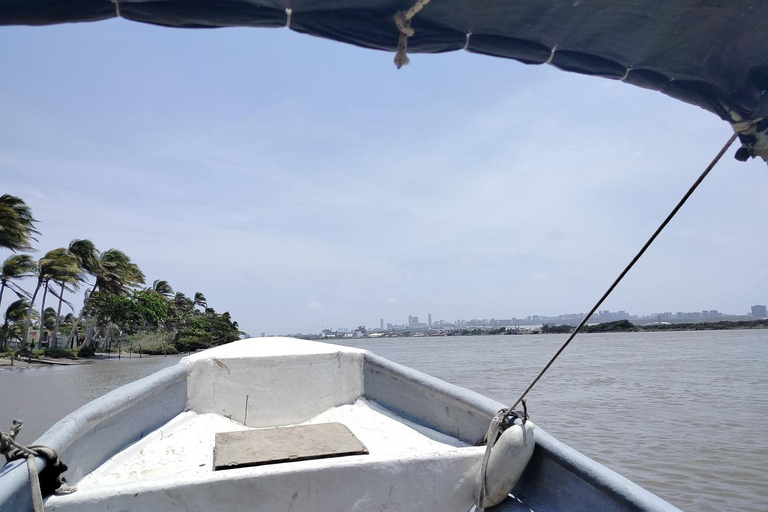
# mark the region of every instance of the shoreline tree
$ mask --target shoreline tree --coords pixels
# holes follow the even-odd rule
[[[8,194],[3,194],[0,198],[0,246],[9,249],[14,252],[27,252],[35,250],[30,243],[37,240],[34,235],[40,235],[40,232],[35,229],[34,225],[37,221],[32,215],[31,210],[21,198]]]
[[[64,347],[77,348],[83,333],[82,346],[95,348],[96,335],[103,333],[102,343],[109,347],[111,336],[115,334],[118,344],[127,335],[163,338],[163,352],[168,341],[173,351],[185,351],[208,347],[237,340],[241,334],[237,325],[227,312],[219,314],[209,307],[206,296],[198,290],[191,298],[180,292],[176,292],[166,280],[155,280],[150,288],[142,289],[146,278],[140,268],[123,251],[113,248],[100,253],[89,239],[73,239],[68,246],[49,250],[37,261],[25,254],[14,254],[5,259],[0,270],[0,307],[8,288],[19,298],[5,309],[0,334],[0,347],[5,349],[11,339],[25,346],[29,343],[32,327],[38,334],[36,343],[49,339],[51,348],[58,348],[60,330],[66,335]],[[14,252],[35,250],[32,245],[40,233],[35,227],[37,221],[24,201],[16,196],[5,194],[0,197],[0,247]],[[72,313],[62,316],[62,304],[73,305],[65,299],[65,293],[75,293],[84,283],[83,305],[77,317]],[[16,282],[29,277],[36,278],[32,294]],[[48,305],[50,293],[57,299],[56,308]],[[94,278],[93,285],[88,284],[89,276]],[[39,311],[34,307],[40,297]]]

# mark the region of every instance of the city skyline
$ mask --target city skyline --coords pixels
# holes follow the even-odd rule
[[[363,323],[357,323],[356,327],[339,327],[335,328],[323,327],[317,331],[305,332],[295,331],[294,334],[310,334],[314,332],[330,332],[351,333],[363,328],[369,332],[403,331],[411,329],[433,329],[468,327],[509,327],[531,325],[539,325],[549,323],[574,325],[581,321],[586,313],[569,313],[551,316],[543,315],[530,315],[523,317],[493,318],[494,317],[476,318],[467,320],[459,319],[449,321],[442,319],[432,320],[432,313],[427,313],[428,322],[420,322],[419,315],[408,315],[407,322],[401,323],[386,322],[384,318],[380,318],[377,327],[370,327]],[[598,323],[622,320],[633,320],[646,323],[659,321],[663,322],[674,321],[680,322],[703,321],[713,321],[736,318],[763,318],[768,317],[768,307],[764,305],[750,305],[746,313],[723,312],[715,309],[695,311],[658,312],[647,314],[633,314],[623,310],[615,311],[605,310],[598,310],[590,319],[590,323]]]

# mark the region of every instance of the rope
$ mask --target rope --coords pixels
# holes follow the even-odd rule
[[[650,246],[661,232],[677,213],[725,153],[735,140],[738,135],[734,133],[690,188],[631,261],[582,320],[560,348],[520,396],[508,410],[510,411],[522,401],[533,387],[550,367],[577,334],[615,288]]]
[[[555,45],[551,50],[550,54],[545,64],[550,64],[552,61],[554,57],[555,53],[557,49],[557,45]]]
[[[415,4],[409,9],[405,11],[400,11],[395,14],[394,20],[400,32],[397,51],[394,61],[398,69],[405,65],[408,65],[410,61],[407,55],[407,44],[408,38],[414,35],[414,31],[411,27],[411,19],[428,4],[432,0],[417,0]]]
[[[527,406],[525,400],[522,401],[523,409],[522,414],[509,408],[500,410],[492,419],[485,437],[486,443],[486,448],[481,467],[481,471],[480,488],[478,492],[478,497],[476,505],[478,512],[483,512],[485,505],[485,499],[487,492],[486,479],[487,481],[487,468],[492,450],[501,435],[505,430],[513,425],[516,419],[522,419],[523,431],[525,433],[525,423],[528,419]]]
[[[513,424],[516,418],[522,419],[524,424],[528,417],[525,399],[528,393],[550,367],[595,312],[659,235],[722,157],[738,136],[734,133],[711,162],[640,250],[574,330],[565,342],[511,407],[500,410],[492,419],[485,438],[486,447],[481,468],[480,488],[478,492],[478,499],[476,506],[479,512],[483,512],[486,493],[486,484],[487,468],[491,453],[496,442],[504,430]],[[524,410],[522,415],[513,409],[522,402]]]
[[[768,163],[768,119],[762,118],[745,121],[739,121],[732,123],[732,127],[739,136],[742,147],[735,153],[735,158],[740,161],[745,161],[750,158],[761,157]]]
[[[56,493],[67,493],[74,492],[75,488],[64,484],[65,479],[61,475],[68,469],[66,465],[62,463],[53,449],[42,445],[35,445],[25,446],[17,442],[16,438],[24,423],[13,418],[11,430],[7,433],[0,431],[0,453],[6,457],[6,463],[20,459],[26,459],[27,463],[33,507],[33,512],[44,512],[43,497]],[[37,456],[43,458],[47,464],[38,475],[36,460]]]

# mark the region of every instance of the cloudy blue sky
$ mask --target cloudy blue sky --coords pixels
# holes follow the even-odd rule
[[[448,320],[583,312],[589,308],[730,135],[730,128],[712,114],[655,93],[615,82],[461,52],[439,55],[411,55],[412,65],[397,71],[391,54],[354,48],[281,29],[171,30],[111,19],[100,23],[38,28],[2,28],[0,41],[0,191],[24,197],[39,220],[41,253],[77,238],[91,238],[101,250],[115,246],[127,252],[152,280],[162,278],[187,295],[202,290],[217,311],[229,310],[248,333],[318,332],[321,328],[406,322],[409,314]],[[768,302],[765,225],[768,172],[763,162],[736,163],[732,150],[604,307],[640,313],[710,309],[745,314],[751,304]]]

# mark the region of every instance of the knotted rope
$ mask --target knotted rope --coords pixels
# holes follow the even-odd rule
[[[397,51],[394,62],[399,70],[403,65],[408,65],[410,61],[407,55],[407,42],[409,37],[413,36],[415,32],[411,26],[411,19],[432,0],[417,0],[415,4],[409,9],[405,11],[400,11],[395,14],[394,20],[400,32]]]
[[[525,424],[528,419],[527,406],[525,400],[522,400],[523,412],[516,411],[511,408],[505,408],[500,410],[492,419],[485,437],[486,447],[481,468],[480,488],[478,491],[478,497],[476,505],[478,512],[483,512],[485,506],[487,469],[493,447],[506,429],[514,425],[515,420],[519,419],[522,420],[523,429],[525,429]]]
[[[42,445],[32,445],[26,446],[22,445],[15,440],[23,424],[20,420],[13,419],[11,430],[7,433],[0,431],[0,451],[6,458],[6,463],[20,459],[25,458],[27,462],[32,499],[32,503],[34,512],[44,512],[43,498],[55,493],[66,493],[73,492],[75,488],[64,485],[65,480],[61,475],[67,470],[67,466],[61,462],[55,450]],[[36,457],[42,457],[46,462],[44,469],[38,474],[36,462]]]
[[[761,157],[768,163],[768,118],[760,118],[753,120],[735,122],[731,125],[738,135],[742,146],[736,153],[735,158],[740,161],[745,161],[750,158]]]

